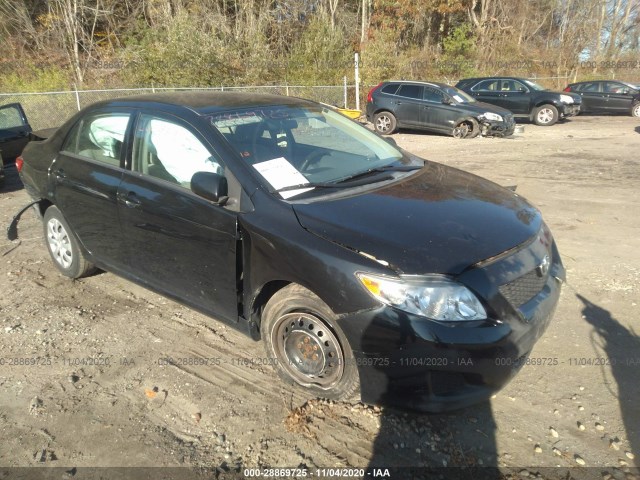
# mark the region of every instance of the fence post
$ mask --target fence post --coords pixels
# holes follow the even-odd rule
[[[224,85],[221,85],[221,92],[224,92]]]
[[[286,96],[289,96],[289,87],[287,82],[285,82],[285,88]]]
[[[356,96],[355,100],[356,104],[356,110],[360,110],[360,99],[359,76],[359,54],[355,52],[355,70],[354,74],[355,80],[355,92]]]
[[[81,107],[79,93],[77,87],[77,86],[74,82],[74,88],[76,100],[77,108],[78,111],[82,110],[81,109]]]
[[[343,79],[343,90],[344,104],[344,108],[347,109],[348,109],[347,100],[348,102],[347,93],[347,76],[344,76]]]

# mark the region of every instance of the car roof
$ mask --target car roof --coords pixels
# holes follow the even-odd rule
[[[243,92],[219,92],[168,92],[129,96],[100,102],[93,105],[120,107],[136,107],[158,105],[187,108],[199,114],[208,114],[238,108],[245,108],[280,105],[289,106],[317,106],[317,103],[302,98],[271,94],[263,94]]]
[[[568,85],[576,85],[592,83],[601,82],[614,82],[622,84],[629,86],[633,88],[637,88],[636,84],[630,82],[614,79],[601,79],[597,80],[590,80],[578,82],[575,82]]]
[[[489,77],[476,77],[461,79],[458,83],[462,82],[479,81],[485,80],[502,79],[516,80],[521,82],[528,81],[536,81],[523,77],[501,76],[493,76]]]
[[[383,82],[384,84],[395,83],[411,84],[432,86],[437,88],[452,87],[446,83],[438,82],[413,81],[409,80],[391,80]]]

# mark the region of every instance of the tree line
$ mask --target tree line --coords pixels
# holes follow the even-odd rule
[[[435,79],[453,81],[466,75],[509,74],[520,76],[640,79],[640,0],[43,0],[0,0],[0,91],[20,91],[102,87],[180,87],[269,84],[341,84],[345,75],[352,84],[354,53],[359,53],[362,84],[371,85],[388,78]]]

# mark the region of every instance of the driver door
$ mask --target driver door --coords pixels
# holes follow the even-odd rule
[[[197,130],[179,119],[169,116],[142,113],[138,117],[134,132],[131,162],[132,169],[124,174],[118,193],[119,211],[123,234],[129,250],[129,272],[145,284],[174,298],[226,321],[236,322],[238,318],[236,267],[236,227],[237,213],[215,204],[193,193],[190,188],[190,180],[194,173],[204,171],[225,174],[224,165]]]

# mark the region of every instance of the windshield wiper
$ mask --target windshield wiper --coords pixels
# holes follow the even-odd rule
[[[309,189],[314,188],[347,188],[349,185],[341,185],[333,183],[323,182],[310,182],[312,183],[307,183],[288,186],[280,188],[281,189],[272,190],[272,193],[277,193],[295,190],[309,188]]]
[[[342,179],[334,183],[326,182],[313,182],[288,186],[273,190],[272,193],[277,193],[309,188],[347,188],[365,185],[371,183],[370,179],[355,180],[361,177],[366,176],[373,173],[390,172],[398,171],[403,172],[417,170],[423,168],[423,166],[417,165],[400,165],[398,166],[389,166],[373,168],[369,170]],[[390,174],[376,179],[376,182],[391,179]]]
[[[337,182],[340,183],[349,183],[353,180],[361,177],[376,173],[389,172],[405,172],[417,170],[422,169],[425,165],[388,165],[386,166],[373,168],[353,175],[342,179]]]

